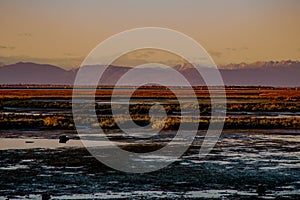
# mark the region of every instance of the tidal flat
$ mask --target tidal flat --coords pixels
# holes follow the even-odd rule
[[[11,149],[1,150],[0,158],[0,190],[1,198],[7,198],[34,199],[44,193],[49,193],[53,199],[125,199],[132,198],[155,199],[179,199],[186,198],[219,199],[223,197],[229,199],[295,199],[300,197],[300,130],[285,131],[281,130],[226,130],[222,134],[215,148],[204,159],[199,159],[198,155],[199,149],[205,135],[200,131],[188,151],[170,165],[160,170],[144,174],[133,174],[117,171],[106,166],[94,158],[86,149],[79,146],[65,146],[50,148]],[[138,152],[152,146],[122,142],[123,147],[128,150]],[[263,184],[267,192],[261,196],[256,193],[257,184]],[[144,157],[141,153],[141,159],[149,162],[154,159],[169,159],[165,157]]]

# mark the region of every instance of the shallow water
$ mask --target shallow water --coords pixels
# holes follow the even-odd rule
[[[71,140],[66,144],[59,144],[57,139],[48,139],[57,136],[57,132],[46,131],[37,139],[33,137],[28,137],[20,139],[6,138],[0,139],[1,154],[0,167],[0,199],[12,195],[16,198],[38,199],[42,193],[49,192],[54,199],[117,199],[140,198],[148,199],[167,198],[171,199],[194,198],[221,198],[238,199],[244,197],[257,197],[256,190],[257,183],[265,184],[267,191],[263,199],[274,199],[278,197],[286,197],[292,199],[298,198],[300,191],[300,130],[224,130],[222,135],[212,152],[204,159],[198,159],[198,150],[204,137],[204,132],[200,131],[189,151],[166,168],[155,172],[144,174],[129,174],[116,171],[105,166],[96,160],[87,152],[80,148],[80,140]],[[141,153],[140,158],[147,162],[169,160],[167,156],[145,156]],[[34,141],[34,143],[25,143],[25,141]],[[171,135],[172,131],[165,135]],[[107,145],[103,142],[103,148]]]
[[[17,149],[23,149],[42,148],[50,148],[48,149],[67,147],[83,147],[82,142],[79,140],[72,140],[68,142],[65,144],[59,143],[57,139],[40,139],[30,138],[26,139],[8,138],[1,138],[0,141],[0,150]]]

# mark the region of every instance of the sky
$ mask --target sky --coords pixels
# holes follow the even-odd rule
[[[54,64],[67,69],[78,67],[91,50],[101,42],[113,35],[129,29],[149,26],[169,28],[179,31],[193,38],[207,50],[215,62],[219,65],[244,62],[248,63],[260,61],[300,60],[300,1],[296,0],[161,0],[62,0],[41,1],[36,0],[0,0],[0,63],[5,64],[26,61]]]

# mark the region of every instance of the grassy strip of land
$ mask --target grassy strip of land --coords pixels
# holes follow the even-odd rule
[[[30,116],[8,115],[0,114],[0,130],[13,129],[29,129],[33,130],[46,129],[54,129],[71,130],[75,129],[74,121],[71,115],[42,116]],[[248,117],[238,116],[236,117],[230,117],[226,118],[224,126],[225,129],[239,129],[243,128],[250,129],[266,129],[281,128],[300,129],[300,117],[295,117],[283,118],[277,117]],[[187,125],[184,127],[189,127],[189,124],[199,123],[199,129],[207,129],[210,123],[209,117],[201,117],[197,121],[194,117],[186,118],[181,121],[181,117],[168,117],[164,120],[155,120],[151,125],[151,129],[177,130],[181,123]],[[84,117],[77,119],[93,128],[99,126],[104,129],[119,129],[115,119],[110,116],[99,116],[97,121]],[[125,126],[132,120],[137,124],[141,126],[145,126],[151,123],[151,120],[149,116],[134,115],[131,120],[126,117],[118,116],[117,121]],[[220,121],[214,121],[211,123],[221,123]]]

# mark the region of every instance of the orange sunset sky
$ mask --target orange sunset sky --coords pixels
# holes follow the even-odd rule
[[[25,61],[54,64],[67,69],[78,67],[90,51],[99,43],[110,36],[125,30],[139,27],[152,26],[170,28],[185,33],[200,43],[210,54],[216,63],[220,65],[232,63],[278,60],[300,60],[300,1],[296,0],[192,0],[153,0],[149,1],[141,0],[95,0],[91,1],[79,0],[44,1],[32,0],[23,1],[19,0],[1,0],[0,5],[0,63],[5,64]]]

